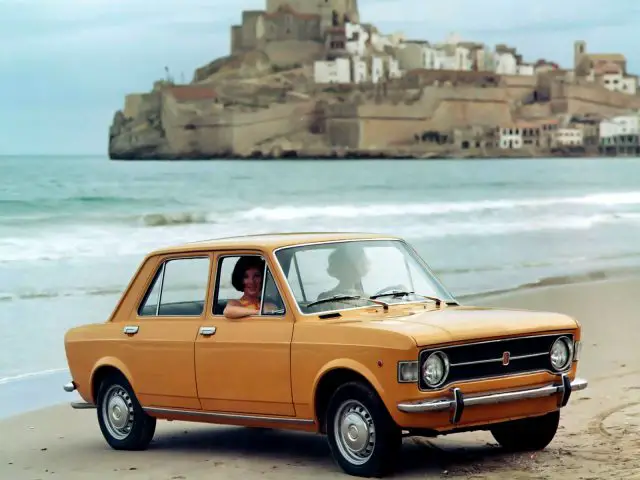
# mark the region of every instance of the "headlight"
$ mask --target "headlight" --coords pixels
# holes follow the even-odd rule
[[[449,362],[447,356],[442,352],[434,352],[424,362],[422,368],[422,375],[425,382],[429,387],[433,388],[442,385],[445,381],[449,372]]]
[[[398,363],[398,382],[403,383],[413,383],[417,382],[419,377],[418,370],[418,361],[404,361]]]
[[[550,358],[552,366],[556,371],[561,371],[566,369],[571,363],[573,359],[573,348],[572,341],[567,337],[560,337],[553,343],[550,353]]]

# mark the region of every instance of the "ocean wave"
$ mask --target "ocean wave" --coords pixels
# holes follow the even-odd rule
[[[56,369],[51,369],[34,372],[32,372],[5,377],[0,378],[0,385],[11,383],[35,377],[50,375],[63,372],[69,370],[66,368],[58,368]]]
[[[521,208],[535,208],[559,205],[583,205],[608,206],[640,204],[640,192],[628,192],[624,193],[598,194],[575,197],[561,197],[545,199],[525,199],[515,200],[511,199],[489,200],[474,202],[440,202],[373,204],[365,205],[347,204],[304,206],[284,205],[226,212],[157,212],[124,217],[120,216],[110,218],[126,224],[153,227],[211,224],[229,225],[263,221],[274,222],[301,221],[319,219],[342,219],[410,216],[415,217],[442,216],[450,214],[473,213],[488,211],[506,211]],[[620,213],[619,218],[640,218],[640,214]]]
[[[101,226],[109,226],[118,225],[129,226],[158,227],[211,224],[230,225],[251,222],[287,222],[329,219],[359,219],[389,217],[430,217],[460,214],[488,214],[498,212],[507,212],[522,209],[529,211],[558,206],[586,206],[608,208],[620,206],[640,205],[640,192],[610,192],[568,197],[504,199],[468,201],[405,203],[388,203],[366,204],[348,203],[308,205],[289,205],[261,206],[243,210],[221,211],[217,209],[207,210],[163,211],[124,214],[95,211],[84,213],[66,213],[61,222],[73,228],[79,224]],[[123,197],[79,196],[63,200],[90,203],[108,201],[121,202],[130,206],[145,199],[131,199]],[[47,223],[51,216],[41,210],[39,216],[19,217],[12,216],[5,220],[10,222],[12,218],[26,220],[30,222]],[[619,217],[629,219],[638,218],[640,213],[619,212]],[[60,200],[53,200],[48,203],[47,210],[51,210]],[[5,201],[20,204],[20,200]],[[25,205],[33,202],[25,201]]]
[[[63,290],[57,291],[53,290],[33,291],[0,292],[0,302],[4,302],[20,300],[56,299],[55,298],[83,296],[98,296],[121,295],[125,287],[104,287],[102,288]]]
[[[219,224],[193,223],[157,225],[154,229],[132,226],[104,227],[87,226],[61,231],[41,231],[38,236],[0,238],[0,262],[58,260],[66,258],[136,256],[147,253],[151,250],[169,245],[212,238],[251,234],[318,230],[345,231],[374,231],[378,233],[397,235],[410,240],[454,236],[500,236],[539,231],[586,230],[602,224],[613,223],[633,225],[640,222],[640,215],[620,214],[562,215],[548,213],[544,215],[520,215],[509,218],[457,220],[446,218],[423,222],[412,219],[408,221],[396,218],[383,222],[374,222],[334,219],[322,222],[320,227],[315,219],[300,220],[287,224],[281,220],[229,221]]]
[[[427,216],[457,213],[469,213],[490,210],[508,210],[520,208],[530,208],[554,206],[563,204],[571,205],[616,206],[640,204],[640,192],[623,192],[594,194],[577,197],[556,197],[544,199],[507,199],[459,202],[441,202],[398,204],[377,204],[362,206],[345,204],[324,206],[297,206],[257,207],[237,214],[241,220],[259,220],[282,221],[299,220],[313,218],[356,218],[363,217],[408,216]]]

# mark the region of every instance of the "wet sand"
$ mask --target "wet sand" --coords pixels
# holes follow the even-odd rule
[[[640,283],[640,278],[616,280],[539,288],[474,300],[474,304],[562,312],[575,316],[582,324],[584,345],[578,374],[590,381],[588,389],[574,394],[563,412],[559,433],[546,450],[532,454],[504,454],[488,432],[479,432],[432,439],[405,439],[400,468],[394,479],[455,478],[516,480],[535,479],[640,479]],[[0,422],[0,478],[15,479],[69,478],[130,479],[291,478],[336,478],[344,476],[332,460],[324,437],[308,434],[173,422],[159,422],[154,442],[146,452],[117,452],[109,448],[100,434],[95,410],[74,411],[66,404],[10,418]]]

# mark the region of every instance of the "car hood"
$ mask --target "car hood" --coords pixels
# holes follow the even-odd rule
[[[474,307],[450,307],[440,310],[429,310],[407,315],[394,316],[391,312],[377,316],[369,321],[359,322],[362,327],[388,330],[412,336],[418,346],[483,339],[541,333],[552,331],[577,329],[578,324],[572,317],[558,313]]]

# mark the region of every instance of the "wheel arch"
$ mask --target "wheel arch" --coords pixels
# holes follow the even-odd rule
[[[315,378],[312,398],[311,402],[315,420],[321,433],[326,433],[325,415],[332,393],[341,385],[350,381],[361,381],[373,389],[382,400],[384,395],[384,388],[371,370],[361,363],[350,359],[339,359],[331,362],[324,366]]]
[[[117,373],[122,374],[133,388],[133,379],[131,373],[124,363],[116,358],[112,357],[106,357],[101,359],[97,362],[92,370],[91,376],[90,378],[91,398],[94,404],[97,402],[98,389],[103,379],[110,373]]]

